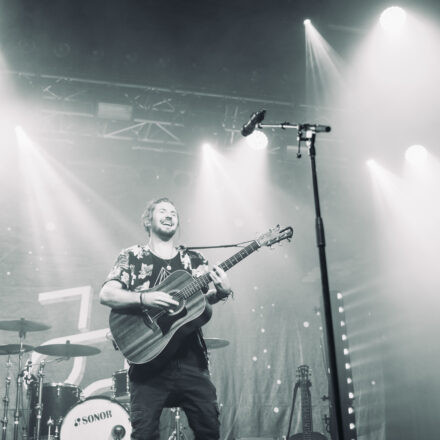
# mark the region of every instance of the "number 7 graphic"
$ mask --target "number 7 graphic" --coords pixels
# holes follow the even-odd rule
[[[93,292],[91,285],[67,289],[40,293],[38,297],[39,301],[42,305],[47,305],[80,299],[80,307],[78,319],[78,329],[80,333],[59,337],[45,341],[42,345],[65,343],[67,339],[72,343],[86,343],[91,344],[101,342],[106,340],[106,336],[109,331],[108,328],[98,330],[90,331],[90,326]],[[70,373],[64,382],[72,384],[79,385],[84,376],[86,364],[86,357],[76,357]],[[32,355],[32,362],[35,367],[46,355],[35,352]]]

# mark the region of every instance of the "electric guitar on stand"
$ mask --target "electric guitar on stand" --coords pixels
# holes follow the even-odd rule
[[[312,407],[311,402],[310,387],[311,387],[309,367],[306,365],[302,365],[297,368],[297,374],[301,395],[301,408],[302,426],[303,432],[294,434],[293,436],[289,436],[287,440],[328,440],[323,434],[317,432],[313,432]]]
[[[112,309],[110,313],[109,324],[112,335],[117,346],[127,360],[133,364],[143,364],[155,369],[160,368],[167,360],[171,358],[178,348],[182,339],[190,333],[208,322],[212,314],[212,308],[207,302],[202,291],[211,281],[209,273],[195,278],[182,269],[174,272],[161,283],[151,289],[168,293],[180,304],[172,309],[153,311],[145,309]],[[284,240],[290,240],[293,234],[293,230],[290,226],[282,229],[278,225],[260,236],[231,257],[219,265],[225,272],[230,269],[245,258],[263,246],[270,246]]]

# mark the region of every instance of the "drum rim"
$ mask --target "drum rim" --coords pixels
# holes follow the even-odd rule
[[[43,384],[43,388],[46,387],[58,387],[73,388],[81,390],[81,389],[82,388],[77,385],[72,384],[68,383],[54,382],[46,382],[44,383]]]
[[[68,413],[67,411],[66,415],[72,410],[74,406],[81,404],[89,400],[100,399],[104,400],[108,400],[117,404],[123,408],[128,413],[129,413],[123,404],[122,404],[115,399],[111,397],[103,395],[97,395],[93,396],[90,396],[84,399],[82,399],[80,400],[71,407],[70,407]]]

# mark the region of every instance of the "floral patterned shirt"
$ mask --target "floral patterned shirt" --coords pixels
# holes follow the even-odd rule
[[[140,287],[147,289],[152,288],[164,281],[171,273],[177,270],[185,270],[193,276],[204,274],[209,263],[200,253],[179,248],[177,255],[173,259],[165,260],[155,255],[147,245],[135,245],[120,252],[113,267],[105,280],[104,284],[112,280],[119,281],[125,289],[132,291]],[[206,347],[201,330],[197,330],[188,336],[176,354],[175,359],[204,369],[208,368],[208,359]],[[136,380],[142,380],[142,365],[130,365],[130,377]]]

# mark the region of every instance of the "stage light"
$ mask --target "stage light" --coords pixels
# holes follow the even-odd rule
[[[257,150],[261,150],[267,147],[268,143],[268,139],[266,135],[262,131],[256,130],[250,135],[245,138],[247,144],[252,148]]]
[[[311,24],[311,20],[309,19],[305,19],[304,22],[303,22],[305,26],[310,25]]]
[[[211,152],[212,150],[212,145],[206,142],[202,144],[202,148],[204,153],[206,153],[206,154]]]
[[[406,12],[401,8],[397,6],[393,6],[388,8],[383,11],[380,17],[380,23],[382,27],[386,32],[390,33],[395,34],[401,31],[406,21]]]
[[[421,145],[412,145],[407,149],[405,153],[405,157],[407,161],[414,165],[420,165],[426,162],[427,156],[428,154],[426,148]]]
[[[366,161],[366,165],[371,168],[375,166],[376,165],[376,161],[375,163],[374,159],[369,159]]]

